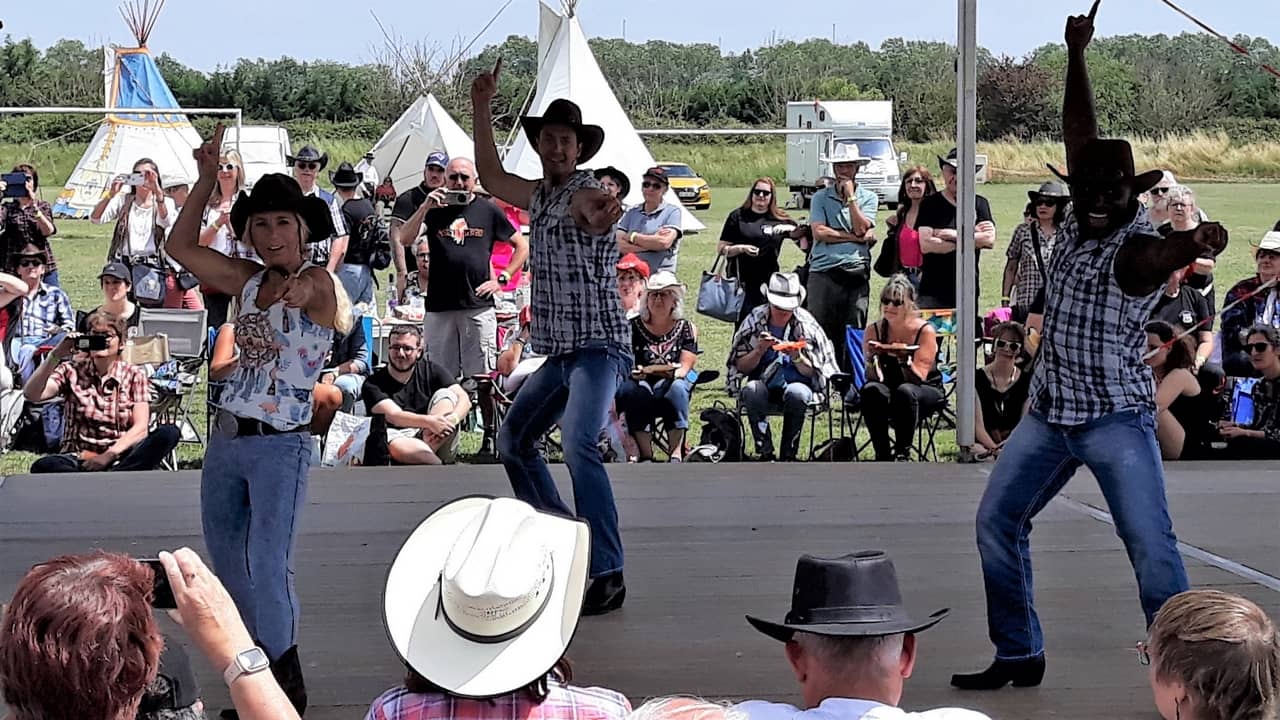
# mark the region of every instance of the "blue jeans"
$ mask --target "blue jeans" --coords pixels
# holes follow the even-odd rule
[[[59,280],[59,270],[54,270],[46,273],[43,278],[44,283],[54,287],[60,287]]]
[[[370,268],[366,265],[340,263],[336,273],[349,297],[350,301],[353,306],[363,303],[372,305],[374,297],[373,276]]]
[[[746,412],[753,437],[757,456],[774,453],[768,417],[769,412],[781,409],[783,417],[781,459],[794,460],[798,453],[799,442],[807,409],[814,397],[814,391],[807,385],[795,381],[782,388],[772,390],[761,380],[751,380],[740,390],[740,401]]]
[[[591,530],[590,576],[597,577],[623,570],[623,552],[618,526],[617,511],[610,483],[597,443],[620,381],[631,366],[631,354],[618,348],[586,348],[549,359],[523,383],[498,434],[498,450],[516,497],[543,511],[573,516],[561,497],[536,443],[559,421],[564,457],[572,479],[577,516],[588,522]]]
[[[617,395],[618,412],[625,417],[629,432],[651,432],[653,420],[661,418],[667,423],[666,428],[687,430],[689,426],[689,412],[691,385],[686,378],[653,382],[627,379],[619,389]]]
[[[298,432],[275,435],[230,437],[212,432],[202,469],[201,504],[204,539],[215,571],[236,604],[250,633],[273,661],[295,645],[299,608],[294,586],[293,557],[297,534],[297,518],[305,500],[312,445],[309,433]]]
[[[363,375],[349,373],[336,376],[333,384],[342,392],[342,403],[340,410],[349,414],[353,412],[356,400],[360,397],[365,379]]]
[[[1052,425],[1035,411],[1024,417],[1008,440],[991,475],[977,514],[977,542],[982,562],[987,603],[989,632],[998,659],[1013,660],[1040,656],[1044,651],[1042,631],[1033,604],[1029,537],[1033,519],[1084,464],[1097,479],[1136,574],[1141,602],[1148,626],[1166,599],[1190,587],[1168,512],[1162,463],[1151,414],[1134,410],[1112,414],[1080,426]]]

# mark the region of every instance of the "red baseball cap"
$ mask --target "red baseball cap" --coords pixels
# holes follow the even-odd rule
[[[641,259],[634,253],[630,253],[620,259],[616,267],[619,272],[624,271],[633,271],[638,272],[641,276],[647,280],[650,276],[650,269],[647,263]]]

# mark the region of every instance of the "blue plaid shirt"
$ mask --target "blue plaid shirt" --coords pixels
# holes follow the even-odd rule
[[[18,331],[19,338],[42,339],[48,338],[63,330],[72,330],[75,326],[75,316],[69,299],[64,290],[42,283],[35,295],[24,299],[20,315]]]
[[[1114,276],[1116,255],[1124,243],[1139,235],[1156,235],[1144,208],[1140,208],[1131,222],[1103,239],[1083,239],[1074,215],[1069,216],[1061,229],[1047,268],[1048,278],[1042,340],[1031,388],[1032,408],[1044,415],[1049,423],[1068,426],[1084,424],[1113,413],[1128,410],[1155,410],[1152,370],[1142,361],[1146,346],[1144,327],[1164,288],[1143,296],[1128,296],[1121,290]]]
[[[617,243],[611,231],[593,236],[578,226],[570,213],[570,203],[574,194],[583,189],[603,189],[588,171],[577,171],[562,187],[552,188],[544,180],[536,186],[530,206],[530,265],[533,277],[531,335],[533,346],[546,356],[553,357],[588,347],[613,347],[630,349],[631,329],[621,305],[615,267],[619,260]]]

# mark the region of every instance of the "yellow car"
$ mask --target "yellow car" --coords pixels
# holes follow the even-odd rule
[[[667,172],[671,188],[676,194],[683,205],[699,209],[708,209],[711,205],[711,193],[709,184],[691,168],[686,163],[658,162],[658,166],[664,168]]]

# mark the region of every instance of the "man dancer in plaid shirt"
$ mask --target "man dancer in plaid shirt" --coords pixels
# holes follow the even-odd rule
[[[592,529],[590,578],[582,612],[587,615],[602,614],[621,607],[626,594],[622,575],[623,557],[615,501],[597,443],[619,383],[631,369],[630,328],[620,304],[615,269],[620,257],[612,230],[622,213],[621,205],[589,172],[576,169],[599,151],[605,135],[601,127],[583,124],[579,107],[566,99],[553,100],[542,117],[523,117],[521,123],[529,141],[542,160],[542,180],[526,180],[504,171],[494,143],[490,104],[495,94],[501,59],[491,73],[481,73],[472,84],[476,158],[480,178],[489,192],[510,204],[529,210],[532,289],[531,347],[548,359],[525,381],[499,432],[498,447],[516,497],[541,510],[570,515],[535,444],[558,420],[566,462],[572,478],[577,513]]]
[[[1039,685],[1045,670],[1043,635],[1033,606],[1029,546],[1031,522],[1083,464],[1098,480],[1134,568],[1148,626],[1165,600],[1189,587],[1168,512],[1160,453],[1154,436],[1154,388],[1151,372],[1143,363],[1143,327],[1170,272],[1225,246],[1226,232],[1220,225],[1205,223],[1193,231],[1173,233],[1164,241],[1154,232],[1137,197],[1160,181],[1160,170],[1135,176],[1131,149],[1125,141],[1099,139],[1094,100],[1086,69],[1085,50],[1093,35],[1097,1],[1088,15],[1069,18],[1066,30],[1069,58],[1064,103],[1064,137],[1074,212],[1065,222],[1048,268],[1043,339],[1031,390],[1031,410],[1010,438],[993,471],[977,515],[977,541],[983,565],[990,637],[996,649],[994,663],[984,672],[953,676],[952,685],[966,690]]]

